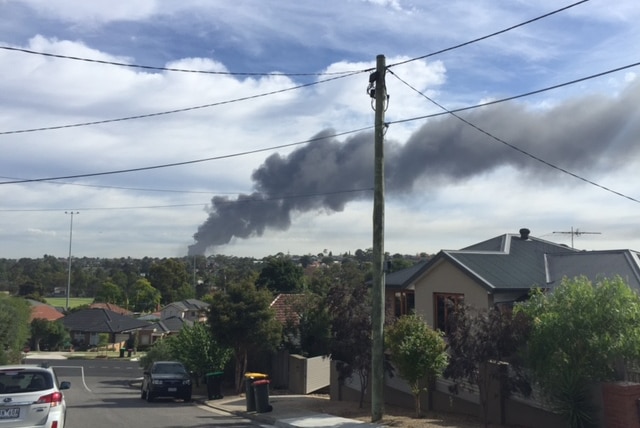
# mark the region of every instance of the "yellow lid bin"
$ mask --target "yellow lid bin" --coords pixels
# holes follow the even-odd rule
[[[267,379],[268,377],[268,375],[263,373],[251,372],[246,372],[244,376],[246,380],[247,379],[254,380],[258,380]]]

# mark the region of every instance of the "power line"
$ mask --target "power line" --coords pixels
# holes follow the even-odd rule
[[[0,131],[0,135],[47,131],[61,129],[87,126],[147,118],[218,106],[273,95],[284,92],[298,89],[366,72],[371,72],[371,68],[362,70],[326,73],[272,73],[250,72],[219,72],[161,67],[124,63],[47,53],[0,45],[0,49],[72,60],[91,62],[110,65],[146,69],[191,73],[198,73],[228,75],[261,76],[309,76],[338,75],[336,77],[280,90],[221,102],[161,112],[111,119],[73,124],[45,127],[8,131]],[[591,0],[582,0],[575,3],[523,22],[484,36],[421,56],[389,65],[388,68],[423,59],[463,47],[495,36],[529,24],[564,11]]]
[[[421,56],[388,65],[387,68],[389,68],[405,64],[437,55],[479,42],[524,26],[551,16],[567,10],[587,2],[591,0],[582,0],[577,2],[553,11],[545,14],[495,32],[478,38],[443,49]]]
[[[0,131],[0,135],[5,135],[27,133],[56,130],[70,128],[81,127],[140,119],[161,116],[178,113],[219,106],[244,101],[255,99],[308,87],[344,78],[357,74],[363,73],[363,71],[359,71],[348,74],[304,84],[265,93],[248,96],[235,99],[202,105],[189,107],[167,111],[151,113],[127,117],[72,124],[35,128],[7,131]]]
[[[448,109],[408,83],[395,74],[393,71],[389,70],[390,75],[391,74],[408,87],[429,101],[443,110],[448,114],[452,116],[481,133],[502,144],[524,155],[549,167],[573,177],[584,182],[621,197],[640,204],[640,200],[634,198],[585,178],[577,174],[553,164],[522,149],[502,139],[483,129],[471,122],[463,118],[455,112]]]
[[[316,141],[350,134],[372,129],[372,125],[362,128],[314,138],[298,142],[249,151],[215,157],[205,158],[181,162],[165,164],[136,168],[95,173],[79,174],[74,175],[32,179],[23,179],[0,182],[0,185],[5,184],[13,184],[33,182],[43,182],[86,177],[108,175],[164,168],[185,165],[242,156],[267,151],[290,147]],[[537,94],[567,86],[610,74],[616,72],[638,66],[640,61],[632,64],[620,67],[563,83],[517,95],[471,106],[451,110],[450,111],[439,105],[443,112],[399,120],[386,122],[386,125],[402,123],[426,119],[449,114],[458,117],[455,113],[505,102]],[[397,76],[389,69],[389,72],[414,91],[427,99],[437,105],[437,103],[415,88]]]
[[[213,71],[152,66],[93,59],[89,58],[49,53],[21,48],[6,46],[0,46],[0,49],[11,51],[61,59],[78,61],[108,65],[131,68],[145,69],[147,70],[202,74],[219,75],[244,76],[286,76],[290,77],[311,76],[344,75],[353,73],[352,71],[332,72],[319,72],[295,73],[273,72],[245,72]],[[361,70],[360,73],[366,70]]]
[[[328,135],[321,136],[302,141],[265,148],[258,149],[213,157],[199,159],[151,166],[109,171],[92,173],[80,174],[41,178],[15,180],[0,182],[0,185],[51,181],[80,178],[135,172],[187,165],[242,156],[294,146],[327,139],[359,132],[373,128],[369,126],[364,128]]]
[[[217,200],[215,204],[219,205],[245,203],[257,203],[295,199],[322,197],[326,196],[351,193],[372,192],[374,188],[357,188],[355,189],[349,189],[321,192],[301,194],[281,195],[274,195],[266,197],[261,196],[249,198],[229,200]],[[191,203],[189,204],[150,205],[144,206],[108,207],[81,207],[75,209],[86,211],[101,211],[124,210],[149,209],[167,208],[200,207],[208,203]],[[60,211],[60,208],[48,208],[44,209],[0,209],[0,212],[43,212]]]
[[[431,118],[439,116],[448,115],[452,113],[457,113],[482,107],[484,107],[531,96],[579,83],[628,69],[639,66],[640,62],[636,62],[631,64],[619,67],[566,82],[543,88],[517,95],[483,103],[465,107],[450,110],[442,109],[445,111],[437,113],[405,119],[386,122],[389,124],[396,124]],[[426,96],[418,90],[408,85],[413,90],[422,96]],[[402,81],[402,80],[395,76],[397,78]]]

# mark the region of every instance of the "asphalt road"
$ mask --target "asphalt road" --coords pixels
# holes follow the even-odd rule
[[[168,399],[149,403],[140,398],[139,388],[132,388],[129,384],[131,380],[142,376],[142,371],[137,362],[121,360],[52,360],[47,362],[55,369],[59,380],[71,381],[71,389],[65,392],[68,409],[66,428],[193,428],[218,427],[241,428],[257,426],[250,420],[218,412],[195,402],[189,403]],[[28,363],[37,363],[40,361],[31,359]]]

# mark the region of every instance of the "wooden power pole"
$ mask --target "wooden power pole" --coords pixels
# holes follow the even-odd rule
[[[371,421],[376,422],[381,420],[384,412],[384,340],[383,335],[385,308],[384,303],[385,288],[384,251],[384,157],[383,144],[385,127],[384,116],[387,100],[385,81],[386,64],[384,55],[378,55],[376,70],[370,77],[370,96],[375,99],[374,186],[373,225],[373,275],[372,298],[372,357],[371,380]]]

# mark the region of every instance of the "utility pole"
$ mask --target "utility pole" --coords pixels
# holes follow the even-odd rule
[[[384,55],[377,55],[377,61],[376,70],[370,77],[368,92],[371,97],[375,99],[374,184],[373,227],[373,275],[372,298],[372,358],[371,381],[371,419],[373,423],[381,420],[384,412],[384,339],[383,334],[385,310],[384,303],[385,286],[384,257],[384,155],[383,144],[385,127],[384,116],[387,100],[385,78],[386,64]]]
[[[72,247],[73,220],[74,214],[79,214],[79,211],[73,212],[75,211],[68,211],[70,212],[65,211],[65,214],[70,214],[70,223],[69,244],[68,267],[68,275],[66,297],[66,310],[69,311],[70,305],[69,300],[70,296],[71,274]]]
[[[570,231],[555,231],[552,233],[557,234],[570,234],[571,236],[571,248],[574,248],[574,236],[579,236],[585,234],[602,234],[599,232],[583,232],[576,228],[575,231],[572,226]]]

